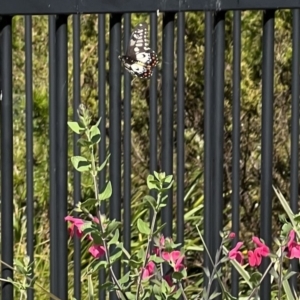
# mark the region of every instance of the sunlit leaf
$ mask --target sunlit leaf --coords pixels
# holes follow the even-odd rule
[[[149,235],[151,231],[148,223],[144,222],[142,219],[138,219],[137,224],[137,225],[139,232],[144,234]]]
[[[91,168],[91,163],[85,158],[81,156],[73,156],[71,159],[71,161],[75,169],[80,172],[85,172],[90,170]]]
[[[78,134],[82,133],[85,129],[84,127],[80,126],[81,125],[77,122],[76,122],[71,121],[67,123],[70,129],[74,132]]]
[[[90,134],[91,142],[94,144],[96,144],[100,142],[101,138],[101,136],[100,131],[98,126],[94,125],[93,125],[90,130]]]
[[[112,194],[112,186],[110,181],[108,181],[104,190],[104,191],[99,194],[99,198],[100,202],[101,200],[105,200],[110,198]]]

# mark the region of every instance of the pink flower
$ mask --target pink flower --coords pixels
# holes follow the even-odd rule
[[[162,258],[170,263],[170,264],[173,268],[175,272],[181,271],[185,267],[182,262],[184,258],[184,256],[183,254],[182,256],[180,251],[172,251],[171,253],[167,252],[163,251],[165,252],[162,252]]]
[[[261,254],[260,253],[259,248],[256,248],[254,251],[250,250],[248,252],[248,258],[250,266],[253,267],[257,266],[257,267],[261,264],[262,258]]]
[[[257,246],[255,250],[253,252],[252,250],[248,251],[248,255],[249,265],[252,267],[256,267],[260,266],[262,259],[262,257],[266,257],[268,256],[270,252],[269,247],[264,244],[258,237],[254,236],[252,239],[253,241],[256,245]]]
[[[238,250],[242,247],[243,243],[244,242],[238,242],[235,247],[231,250],[229,251],[228,255],[229,259],[234,260],[235,260],[240,264],[242,265],[243,263],[243,255],[241,251]]]
[[[260,249],[259,252],[260,250],[260,255],[265,257],[269,255],[270,251],[268,246],[267,246],[263,243],[262,243],[258,237],[254,236],[252,239],[255,244],[256,244],[258,248],[256,249]]]
[[[153,261],[149,261],[144,269],[142,277],[142,279],[145,279],[153,275],[154,273],[155,267],[155,263]]]
[[[105,254],[105,247],[101,245],[92,245],[89,249],[89,251],[94,258],[98,259]]]
[[[287,245],[288,253],[287,252],[287,257],[291,259],[296,258],[300,258],[300,244],[299,244],[295,241],[295,237],[296,235],[294,230],[291,230],[289,234],[289,241]]]
[[[93,217],[93,221],[98,224],[99,224],[99,219],[97,217]]]
[[[67,221],[71,222],[71,226],[69,228],[69,233],[72,238],[74,235],[74,234],[80,238],[82,237],[83,233],[81,229],[82,225],[84,225],[84,221],[82,219],[73,217],[71,216],[67,216],[66,218],[65,216],[65,221]]]
[[[234,239],[236,235],[234,232],[230,232],[228,236],[230,239]]]

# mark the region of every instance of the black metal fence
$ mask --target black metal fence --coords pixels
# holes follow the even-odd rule
[[[68,169],[67,140],[68,78],[67,25],[68,16],[73,18],[73,103],[75,113],[80,101],[80,14],[89,13],[98,14],[98,95],[102,137],[100,148],[100,157],[104,158],[106,151],[105,139],[106,107],[106,76],[105,35],[109,30],[109,142],[111,155],[109,172],[114,190],[111,200],[109,216],[121,220],[121,198],[123,198],[124,220],[124,241],[126,249],[130,249],[131,151],[131,78],[128,72],[124,72],[124,129],[121,133],[121,66],[117,56],[121,53],[121,23],[124,16],[124,40],[128,41],[131,30],[130,12],[147,12],[150,17],[150,46],[156,51],[158,27],[157,11],[164,13],[161,67],[162,71],[162,148],[161,167],[168,174],[173,174],[173,152],[176,151],[177,199],[177,241],[184,243],[184,230],[183,209],[185,165],[184,157],[185,63],[185,11],[205,11],[204,104],[205,177],[204,196],[205,239],[213,258],[220,243],[219,231],[223,228],[223,145],[225,23],[226,11],[234,9],[233,36],[233,77],[232,122],[233,126],[232,187],[232,231],[239,232],[240,166],[240,116],[241,10],[266,10],[263,15],[263,37],[261,149],[261,236],[269,246],[272,241],[272,229],[271,225],[272,205],[273,102],[274,50],[274,14],[276,9],[285,8],[293,10],[292,106],[291,139],[291,206],[294,212],[298,211],[298,166],[299,118],[300,0],[238,0],[140,1],[109,0],[103,1],[86,0],[82,1],[40,1],[0,0],[1,65],[1,88],[2,92],[1,109],[1,260],[13,265],[13,169],[13,104],[12,39],[12,18],[16,15],[25,15],[26,118],[27,251],[32,260],[34,247],[33,216],[34,195],[33,190],[33,99],[31,15],[49,15],[49,124],[50,152],[49,161],[50,183],[50,238],[51,292],[62,299],[68,299],[67,256],[67,232],[64,218],[67,214],[67,183]],[[150,172],[156,170],[158,165],[157,146],[157,84],[158,74],[156,69],[150,81]],[[74,262],[74,297],[80,300],[80,244],[76,239]],[[172,232],[172,190],[162,217],[167,224],[164,234],[170,236]],[[74,173],[74,205],[80,200],[80,174]],[[2,282],[2,299],[13,299],[13,285]],[[177,102],[177,114],[176,149],[174,149],[173,122],[174,98]],[[261,299],[270,299],[270,285],[267,277],[261,288]],[[232,293],[238,295],[238,273],[232,272]],[[2,266],[1,278],[14,277],[9,268]],[[122,135],[124,156],[123,181],[121,175],[121,151]],[[109,28],[105,28],[105,13],[111,13]],[[175,26],[177,26],[177,47],[173,44]],[[176,51],[177,74],[174,74],[174,55]],[[104,186],[106,174],[101,174],[100,185]],[[33,290],[28,290],[28,299],[34,299]],[[79,155],[79,148],[74,145],[74,154]],[[176,75],[176,96],[174,92],[174,75]],[[120,274],[121,266],[116,266],[116,275]],[[209,266],[209,259],[205,256],[205,265]],[[105,299],[103,292],[98,299]],[[268,265],[265,259],[263,269]],[[101,281],[105,274],[100,274]]]

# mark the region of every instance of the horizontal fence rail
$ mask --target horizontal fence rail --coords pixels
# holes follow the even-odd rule
[[[99,13],[116,13],[153,12],[157,11],[166,12],[191,11],[208,11],[231,10],[253,10],[276,9],[300,8],[300,0],[288,0],[284,1],[280,0],[266,0],[262,1],[258,0],[187,0],[183,1],[173,0],[164,1],[158,0],[148,1],[132,0],[128,1],[118,0],[113,1],[107,0],[96,1],[90,0],[78,1],[80,0],[67,0],[62,2],[58,0],[49,0],[47,1],[33,0],[26,2],[18,0],[1,0],[0,3],[1,10],[0,15],[7,15],[30,14],[32,15],[53,14],[76,14]]]
[[[81,154],[80,148],[77,144],[78,136],[69,134],[67,123],[71,118],[78,121],[77,110],[80,103],[89,103],[91,96],[83,97],[82,91],[86,78],[82,80],[83,72],[83,50],[83,26],[81,14],[88,13],[94,14],[97,26],[93,27],[97,43],[88,56],[95,50],[97,61],[92,61],[90,69],[95,68],[96,80],[90,84],[98,102],[95,115],[100,118],[101,140],[98,153],[101,163],[105,160],[108,149],[111,155],[108,167],[99,174],[99,189],[104,189],[108,174],[113,187],[113,193],[108,206],[102,203],[101,212],[108,214],[111,219],[122,221],[123,227],[121,238],[127,251],[131,252],[132,230],[132,197],[136,191],[132,181],[134,167],[132,157],[136,150],[134,129],[134,120],[132,99],[135,92],[139,93],[141,109],[147,110],[147,136],[149,143],[148,157],[143,158],[137,153],[141,164],[151,173],[160,169],[168,174],[175,174],[175,188],[168,191],[167,205],[162,212],[161,219],[166,225],[163,230],[164,236],[176,236],[175,241],[184,245],[187,226],[184,212],[190,210],[190,202],[185,198],[187,175],[186,153],[188,149],[186,99],[189,77],[185,72],[186,67],[194,64],[187,55],[187,11],[199,11],[199,20],[203,21],[202,38],[196,34],[194,47],[203,47],[203,57],[198,57],[204,69],[197,72],[202,89],[195,97],[195,108],[200,110],[192,117],[200,119],[193,135],[203,139],[203,147],[197,140],[201,154],[194,154],[203,185],[198,187],[199,178],[194,179],[194,189],[202,189],[204,238],[211,257],[215,257],[221,242],[219,232],[223,230],[225,220],[230,219],[230,230],[236,234],[231,246],[236,245],[241,229],[241,209],[242,201],[241,180],[244,170],[241,166],[243,156],[241,142],[243,126],[246,122],[242,115],[242,30],[242,10],[261,10],[261,24],[262,43],[261,86],[261,123],[261,153],[258,180],[260,184],[260,235],[269,247],[272,243],[273,191],[274,115],[275,39],[276,9],[289,8],[291,15],[292,78],[290,86],[291,99],[290,160],[290,204],[294,213],[298,212],[299,126],[300,0],[274,0],[162,1],[92,1],[33,1],[0,0],[0,88],[3,96],[0,101],[1,127],[1,260],[12,266],[15,248],[14,242],[15,196],[17,188],[12,180],[16,167],[12,156],[18,149],[14,141],[14,120],[20,116],[16,112],[21,107],[15,98],[14,84],[15,68],[13,20],[16,15],[24,15],[25,124],[26,154],[25,162],[26,178],[26,213],[26,250],[31,262],[35,260],[36,241],[38,237],[34,227],[35,209],[35,181],[43,181],[47,190],[47,203],[49,210],[45,223],[50,223],[49,239],[50,243],[50,291],[61,299],[69,299],[70,281],[73,288],[72,295],[78,300],[82,299],[82,288],[81,241],[75,235],[71,281],[69,274],[67,225],[64,219],[72,208],[82,200],[82,176],[69,165],[70,156]],[[144,95],[132,82],[132,77],[121,65],[118,57],[126,49],[132,30],[132,13],[136,12],[151,13],[147,17],[150,33],[150,47],[160,55],[160,67],[154,69],[152,77],[144,85]],[[33,15],[47,15],[48,36],[47,41],[47,71],[46,94],[47,125],[34,123],[35,113],[39,113],[41,103],[35,93],[35,83],[38,75],[34,71],[33,40],[39,38],[33,35],[33,19]],[[35,155],[35,138],[40,126],[46,132],[47,142],[44,146],[47,156],[44,176],[35,174],[37,166]],[[232,267],[231,278],[231,290],[234,297],[239,295],[239,274]],[[271,299],[270,279],[267,275],[261,286],[260,299]],[[13,285],[2,281],[1,293],[2,299],[11,300],[14,294]],[[230,170],[226,169],[224,152],[228,141],[231,145]],[[2,264],[1,278],[14,277],[11,269]],[[211,261],[208,255],[204,253],[203,266],[212,271]],[[124,270],[122,265],[117,263],[113,265],[115,274],[120,277]],[[231,13],[232,36],[226,36],[226,23],[229,19]],[[104,283],[107,275],[103,270],[98,273],[99,284]],[[226,70],[231,69],[230,92],[226,90],[228,80]],[[33,290],[28,289],[27,295],[29,300],[37,299]],[[232,119],[229,126],[224,112],[229,108]],[[297,279],[294,275],[290,280],[290,285],[297,289]],[[101,300],[108,296],[107,291],[101,290],[98,295]],[[262,273],[267,269],[269,261],[264,259],[261,269]],[[298,261],[292,261],[292,269],[298,272]],[[116,293],[109,293],[109,299],[118,299]],[[233,47],[231,59],[227,54],[228,47]],[[208,285],[208,278],[204,275],[204,286]],[[211,289],[220,291],[218,284]],[[230,191],[224,189],[227,183],[230,187]],[[72,188],[69,192],[70,177]],[[229,194],[229,202],[224,200]]]

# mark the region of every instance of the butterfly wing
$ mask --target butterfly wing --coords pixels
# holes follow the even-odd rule
[[[131,35],[128,47],[126,52],[125,55],[133,59],[133,60],[137,60],[136,56],[138,53],[150,50],[149,46],[148,35],[148,27],[146,23],[141,23],[135,27]]]
[[[149,48],[148,35],[148,27],[146,23],[141,23],[136,27],[135,27],[132,33],[127,50],[125,54],[121,59],[123,62],[125,67],[132,75],[137,76],[141,78],[148,78],[152,76],[152,69],[157,65],[158,61],[157,55],[154,51]]]

